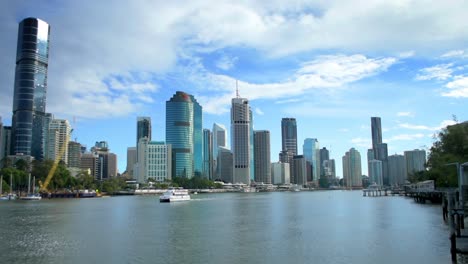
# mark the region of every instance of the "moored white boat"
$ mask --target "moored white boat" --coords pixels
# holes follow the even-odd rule
[[[187,190],[180,188],[172,188],[174,189],[169,189],[165,192],[164,192],[162,196],[160,196],[160,202],[167,202],[186,201],[191,200],[191,198]]]
[[[40,194],[28,194],[27,196],[21,197],[19,198],[22,200],[41,200],[42,198]]]

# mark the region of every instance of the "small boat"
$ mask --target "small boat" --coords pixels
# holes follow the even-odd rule
[[[37,193],[28,193],[30,192],[30,180],[31,176],[29,173],[28,184],[28,192],[27,196],[21,197],[18,199],[23,200],[40,200],[42,199],[41,195]],[[33,192],[35,191],[35,176],[33,179],[33,189],[32,187]]]
[[[16,194],[12,192],[12,175],[10,172],[10,192],[8,194],[4,195],[2,195],[3,181],[3,176],[1,176],[0,181],[0,200],[4,201],[7,200],[15,200],[17,199],[17,195]]]
[[[160,202],[167,202],[186,201],[191,200],[191,198],[187,190],[180,188],[170,188],[172,189],[168,189],[161,197],[160,195]]]
[[[27,196],[21,197],[19,198],[22,200],[40,200],[42,199],[41,195],[36,193],[37,194],[28,194]]]

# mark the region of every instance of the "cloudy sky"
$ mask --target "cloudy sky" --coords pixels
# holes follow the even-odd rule
[[[440,128],[453,123],[454,116],[460,121],[468,120],[468,28],[465,23],[468,5],[465,1],[314,1],[94,1],[38,1],[0,1],[0,30],[2,37],[0,44],[0,115],[6,125],[11,125],[11,118],[18,22],[27,17],[39,17],[51,25],[47,110],[59,118],[69,119],[74,129],[73,138],[90,147],[97,141],[106,140],[119,158],[119,171],[124,172],[126,164],[126,148],[135,145],[137,116],[151,116],[153,124],[153,139],[165,140],[165,103],[178,89],[193,94],[203,107],[203,127],[212,129],[213,121],[230,126],[230,100],[234,97],[237,79],[241,97],[249,98],[254,114],[254,129],[270,130],[272,161],[277,161],[281,145],[281,117],[297,118],[300,150],[305,138],[318,138],[321,147],[327,147],[337,162],[337,174],[342,175],[341,158],[352,146],[361,151],[363,173],[367,175],[366,153],[371,144],[370,116],[381,116],[384,142],[389,143],[389,154],[401,153],[405,150],[430,147],[434,141],[433,136]]]

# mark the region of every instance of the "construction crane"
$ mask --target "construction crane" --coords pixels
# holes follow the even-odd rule
[[[40,192],[47,192],[48,190],[47,188],[54,175],[56,170],[59,163],[62,159],[65,154],[66,150],[67,142],[69,142],[69,137],[73,131],[71,128],[70,133],[66,133],[66,139],[59,150],[59,154],[55,159],[51,169],[50,170],[43,184],[42,181],[39,181],[40,188]]]

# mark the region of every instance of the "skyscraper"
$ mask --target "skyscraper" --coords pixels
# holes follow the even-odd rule
[[[166,144],[172,144],[172,177],[179,177],[192,178],[194,175],[194,104],[190,95],[184,92],[177,91],[169,101],[166,101]]]
[[[407,179],[407,174],[406,170],[405,157],[402,155],[398,155],[394,154],[396,155],[390,155],[388,158],[389,183],[391,185],[404,185]]]
[[[233,174],[234,170],[233,165],[233,155],[232,151],[224,147],[219,147],[218,150],[218,167],[219,171],[217,180],[221,180],[226,183],[232,183],[233,181]]]
[[[383,184],[382,165],[382,161],[373,159],[375,160],[368,161],[369,171],[369,178],[371,183],[374,183],[380,186],[384,185]]]
[[[293,155],[297,155],[297,128],[296,119],[294,118],[282,118],[281,126],[282,144],[282,150],[285,151],[291,151]]]
[[[168,145],[163,142],[149,141],[149,138],[144,137],[139,140],[139,152],[137,153],[139,162],[138,163],[134,178],[140,183],[146,183],[150,178],[155,181],[160,182],[171,179],[171,165],[172,161],[171,156],[172,151],[171,149],[171,145]]]
[[[19,25],[16,64],[13,105],[11,154],[16,155],[16,154],[31,155],[40,160],[44,159],[45,149],[44,143],[47,131],[45,123],[46,113],[47,72],[48,68],[50,26],[45,22],[36,18],[25,18]]]
[[[239,183],[250,184],[250,167],[251,163],[250,152],[250,142],[251,144],[250,135],[250,109],[248,99],[244,98],[232,98],[231,117],[231,146],[233,154],[233,183]]]
[[[254,131],[254,154],[255,182],[260,183],[271,184],[271,168],[270,145],[270,132],[266,130],[260,131]]]
[[[314,138],[307,138],[304,140],[303,149],[303,154],[307,162],[308,160],[312,166],[312,181],[316,182],[319,180],[320,174],[320,149],[318,140]]]
[[[379,117],[371,117],[371,124],[372,142],[372,147],[374,150],[374,152],[377,148],[377,145],[381,143],[382,143],[382,135],[381,122],[381,118]]]
[[[343,165],[343,178],[345,179],[347,187],[362,187],[362,175],[361,160],[360,153],[356,149],[352,148],[342,157]]]
[[[303,186],[307,184],[307,178],[306,174],[307,170],[306,165],[306,160],[303,155],[295,155],[293,158],[293,166],[294,170],[293,172],[295,176],[296,184],[300,186]]]
[[[137,147],[128,147],[127,150],[127,162],[126,171],[128,176],[132,178],[133,178],[134,174],[134,167],[137,162]]]
[[[194,176],[201,176],[203,171],[203,127],[202,108],[193,95],[190,95],[193,105],[193,144],[194,174]]]
[[[219,172],[217,164],[218,164],[217,160],[218,156],[218,148],[221,147],[228,147],[226,146],[227,140],[226,129],[223,125],[215,123],[213,125],[213,130],[212,134],[213,140],[212,144],[213,146],[213,167],[214,179],[218,178],[219,176]]]
[[[67,164],[69,168],[80,168],[81,166],[81,144],[77,142],[73,141],[70,141],[68,145],[68,162]]]
[[[151,141],[152,129],[151,122],[151,118],[149,117],[137,117],[137,139],[136,144],[138,144],[138,142],[141,138],[146,137],[147,137],[149,141]]]
[[[426,154],[425,150],[414,149],[416,150],[409,151],[405,151],[404,154],[406,165],[407,177],[411,176],[415,173],[420,171],[424,171],[425,169],[426,158]]]
[[[329,150],[324,147],[323,148],[319,150],[320,163],[320,176],[326,176],[326,170],[325,172],[324,162],[330,159],[330,157]]]
[[[203,129],[203,177],[204,177],[211,180],[213,179],[213,164],[212,166],[213,161],[213,157],[212,150],[213,150],[212,143],[212,134],[210,130],[208,129]]]

